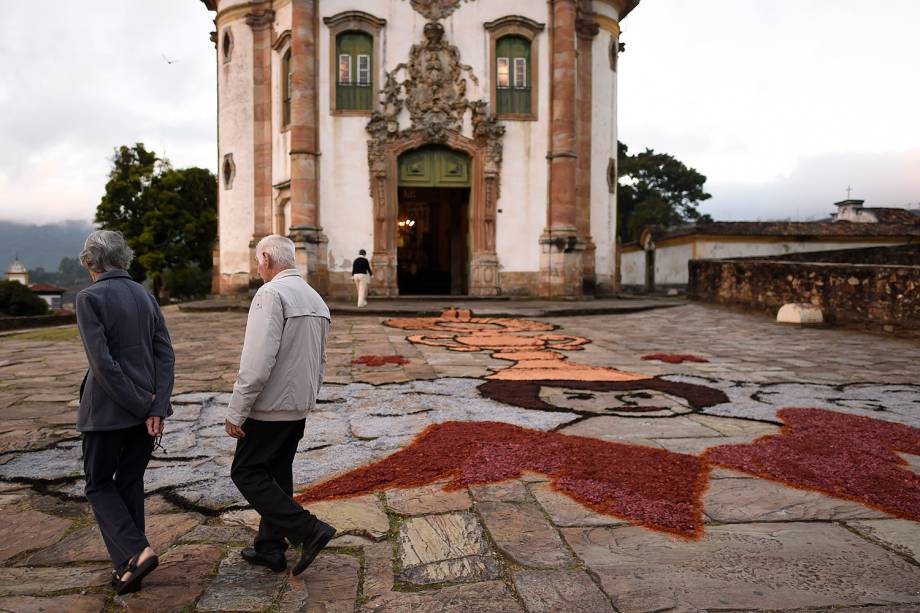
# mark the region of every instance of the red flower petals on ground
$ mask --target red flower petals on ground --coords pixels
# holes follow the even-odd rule
[[[301,502],[346,497],[394,488],[415,487],[449,479],[446,489],[457,489],[473,485],[493,483],[519,477],[524,470],[550,476],[555,489],[597,512],[619,517],[650,528],[690,538],[698,537],[702,531],[701,496],[708,479],[707,464],[698,457],[664,450],[528,429],[498,422],[448,422],[429,426],[410,445],[382,460],[307,489],[295,497]]]
[[[764,437],[750,444],[726,445],[709,449],[705,456],[712,463],[753,474],[803,489],[812,489],[837,497],[859,502],[903,518],[920,521],[920,476],[912,472],[896,451],[920,456],[920,429],[901,424],[820,409],[788,408],[777,412],[785,424],[778,434]]]
[[[707,359],[692,355],[686,354],[674,354],[657,353],[644,356],[641,359],[648,361],[659,361],[672,364],[680,364],[685,362],[708,363]]]
[[[364,355],[352,361],[352,365],[364,365],[370,367],[378,367],[390,364],[402,365],[409,363],[409,360],[399,355],[380,356],[374,355]]]

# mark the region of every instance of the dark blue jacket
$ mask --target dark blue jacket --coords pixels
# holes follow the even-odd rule
[[[76,299],[77,322],[90,367],[82,384],[77,423],[77,431],[103,431],[127,428],[142,423],[150,416],[168,417],[172,412],[170,402],[174,381],[174,354],[163,316],[155,299],[125,271],[117,270],[104,273],[90,286],[80,292]]]

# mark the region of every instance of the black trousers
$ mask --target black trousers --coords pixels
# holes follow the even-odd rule
[[[315,530],[316,518],[293,499],[293,484],[292,465],[298,445],[304,434],[305,420],[278,422],[261,421],[247,419],[242,426],[246,436],[238,440],[231,470],[231,479],[248,502],[261,516],[259,530],[253,547],[260,553],[283,552],[288,546],[285,539],[293,545],[298,545]]]
[[[152,453],[154,440],[148,433],[145,425],[141,424],[130,428],[111,431],[87,432],[83,433],[83,460],[85,479],[85,493],[92,508],[110,557],[116,569],[121,569],[131,557],[141,552],[149,543],[145,535],[144,502],[144,488],[143,477]]]

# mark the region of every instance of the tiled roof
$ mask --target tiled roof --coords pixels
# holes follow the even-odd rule
[[[29,285],[29,287],[33,292],[38,293],[64,293],[68,290],[43,282],[35,283]]]

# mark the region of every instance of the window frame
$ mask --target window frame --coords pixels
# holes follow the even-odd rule
[[[509,121],[539,121],[540,44],[540,33],[545,30],[545,25],[525,17],[515,15],[503,17],[483,24],[489,35],[490,76],[491,74],[490,90],[493,112],[497,119]],[[500,113],[498,109],[498,94],[499,84],[497,48],[499,40],[509,36],[518,36],[528,41],[530,45],[530,62],[525,68],[525,88],[530,87],[530,111],[525,113]],[[513,91],[516,86],[516,62],[509,56],[508,77],[509,89]],[[527,81],[527,67],[531,73]]]
[[[289,47],[282,53],[280,66],[281,74],[281,119],[280,123],[282,131],[289,129],[291,122],[292,115],[291,111],[293,83],[292,49]]]
[[[328,83],[329,95],[329,114],[335,116],[353,116],[368,117],[379,108],[379,97],[377,93],[381,87],[381,36],[387,21],[362,11],[346,11],[322,19],[328,29],[328,58],[330,79]],[[371,109],[338,109],[336,99],[339,69],[338,36],[347,32],[356,32],[368,35],[371,39],[371,50],[368,69],[369,83],[371,90]],[[351,75],[354,82],[360,77],[357,58],[352,64]]]

